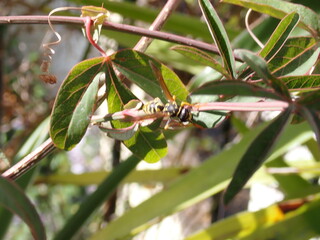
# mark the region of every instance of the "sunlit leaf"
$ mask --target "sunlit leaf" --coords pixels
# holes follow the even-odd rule
[[[263,48],[259,53],[259,55],[267,61],[274,57],[274,56],[282,47],[292,31],[295,27],[297,24],[299,20],[299,15],[296,13],[290,13],[292,14],[288,14],[285,18],[283,18],[274,31]],[[247,68],[247,64],[244,64],[240,69],[239,71],[242,72],[239,77],[240,78],[244,78],[251,74],[252,70],[249,68]],[[241,70],[243,69],[247,69],[245,71]]]
[[[159,97],[164,103],[168,100],[160,86],[159,81],[152,68],[150,62],[161,71],[162,76],[169,91],[170,91],[171,95],[176,96],[177,101],[185,101],[188,95],[188,91],[177,75],[171,70],[167,67],[156,60],[143,53],[132,50],[124,50],[116,53],[110,56],[113,66],[127,78],[131,81],[135,83],[148,94],[153,97]]]
[[[208,66],[219,72],[224,76],[229,79],[231,79],[230,75],[222,65],[207,53],[203,51],[193,47],[180,45],[179,46],[175,46],[171,48],[171,49],[176,51],[187,57],[206,66]]]
[[[307,90],[313,88],[319,88],[320,86],[320,75],[301,75],[297,76],[293,76],[279,77],[280,80],[285,83],[288,88],[292,90],[296,89],[299,90]]]
[[[124,145],[130,149],[130,150],[135,156],[148,162],[156,162],[158,161],[167,154],[167,146],[165,138],[160,130],[154,131],[147,127],[141,127],[130,139],[123,141]],[[118,78],[113,69],[111,62],[108,62],[108,68],[106,73],[107,87],[108,91],[108,95],[107,99],[109,112],[117,112],[123,110],[124,106],[129,102],[136,98],[122,82]],[[123,122],[119,121],[112,121],[113,128],[120,129],[127,128],[134,123]],[[130,61],[132,62],[137,63],[134,61]]]
[[[289,38],[279,52],[275,56],[268,64],[269,70],[276,76],[282,76],[303,75],[307,73],[315,63],[318,58],[320,50],[317,46],[317,42],[314,38],[306,37],[297,37],[295,38]]]
[[[168,186],[162,191],[154,195],[139,205],[130,209],[124,214],[118,218],[110,222],[101,230],[95,233],[90,239],[95,240],[101,239],[106,240],[112,240],[116,239],[131,238],[152,225],[151,221],[156,219],[160,216],[166,216],[182,210],[223,190],[226,186],[229,178],[231,177],[236,165],[250,144],[263,129],[260,127],[254,129],[247,134],[236,144],[229,148],[222,151],[215,155],[210,157],[197,168],[192,170],[185,174]],[[289,149],[306,141],[313,137],[307,124],[299,124],[301,125],[289,126],[279,140],[275,149],[276,155],[283,154]],[[272,154],[270,161],[275,158]]]
[[[207,25],[212,36],[219,50],[221,56],[224,63],[224,66],[227,71],[232,78],[236,78],[235,65],[235,61],[229,39],[225,29],[218,15],[211,4],[209,0],[198,0],[202,12],[205,18]]]
[[[294,12],[289,14],[284,18],[283,18],[273,33],[264,47],[260,52],[259,55],[265,59],[267,61],[273,57],[281,48],[289,36],[292,31],[295,27],[300,19],[298,14]]]
[[[62,84],[57,95],[51,116],[50,129],[50,135],[55,145],[59,148],[69,150],[73,148],[82,138],[85,133],[90,121],[91,116],[95,105],[99,81],[99,77],[98,73],[102,71],[105,63],[105,58],[101,57],[83,61],[74,66]]]
[[[239,81],[233,80],[227,81],[219,81],[213,82],[206,84],[200,88],[191,93],[190,97],[193,103],[200,102],[196,99],[200,97],[202,98],[206,97],[210,103],[209,98],[215,95],[246,96],[255,97],[268,98],[278,100],[282,100],[283,98],[277,94],[269,91],[254,84],[250,84],[246,82]],[[213,98],[211,99],[214,101],[217,99]]]
[[[289,107],[283,112],[275,119],[259,134],[255,140],[249,147],[245,153],[242,157],[236,169],[233,177],[225,193],[224,198],[224,203],[229,203],[238,192],[243,188],[246,183],[254,173],[263,163],[266,159],[268,155],[271,151],[284,128],[288,122],[292,111],[292,107]]]
[[[305,29],[311,33],[316,36],[319,31],[319,18],[317,14],[313,11],[305,6],[292,3],[284,1],[276,0],[222,0],[222,2],[230,3],[252,9],[255,11],[263,13],[279,19],[282,19],[286,15],[295,12],[299,14],[301,18],[300,23],[299,21],[299,26]]]
[[[248,212],[240,213],[230,217],[214,223],[210,226],[184,239],[187,240],[203,240],[226,239],[241,239],[241,237],[250,233],[260,228],[268,226],[273,224],[284,218],[284,214],[278,206],[274,205],[256,212]]]
[[[260,240],[279,239],[289,239],[293,240],[308,239],[319,236],[319,229],[316,223],[320,221],[320,216],[318,213],[320,210],[320,199],[316,199],[308,203],[305,204],[296,210],[289,213],[285,215],[284,219],[281,220],[273,224],[260,228],[241,239],[251,240],[262,239]]]
[[[15,183],[11,182],[0,176],[0,205],[1,205],[8,209],[13,213],[18,215],[28,226],[34,238],[39,240],[46,239],[46,235],[44,227],[40,218],[34,206],[24,193]]]

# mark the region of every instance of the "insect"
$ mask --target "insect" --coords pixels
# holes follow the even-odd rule
[[[153,114],[158,112],[162,112],[163,111],[165,107],[164,105],[159,98],[155,98],[154,100],[150,101],[145,104],[144,104],[142,108],[145,113],[149,114]]]
[[[167,87],[162,76],[161,72],[155,66],[151,61],[150,64],[153,70],[159,81],[161,87],[165,95],[168,99],[168,102],[164,105],[159,98],[155,98],[155,99],[143,105],[143,111],[148,114],[152,114],[154,113],[161,112],[169,116],[169,118],[164,128],[167,129],[169,128],[169,125],[173,118],[177,118],[181,123],[189,123],[192,119],[191,108],[192,110],[192,105],[186,102],[182,102],[180,105],[176,103],[175,96],[172,96]]]

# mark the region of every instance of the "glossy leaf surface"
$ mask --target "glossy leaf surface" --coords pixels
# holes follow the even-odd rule
[[[4,178],[0,176],[0,205],[1,205],[8,209],[13,213],[17,214],[28,226],[34,238],[39,240],[46,239],[45,229],[39,216],[34,206],[24,193],[15,183],[11,182]]]
[[[292,31],[295,27],[299,21],[300,17],[297,13],[293,12],[294,13],[289,14],[284,18],[281,21],[273,33],[264,47],[260,52],[259,55],[265,59],[267,61],[273,57],[281,48],[289,36]]]
[[[185,101],[188,95],[188,91],[177,75],[171,70],[167,67],[156,60],[143,53],[132,50],[124,50],[116,53],[111,56],[110,57],[112,61],[112,65],[128,79],[136,84],[147,93],[154,98],[159,97],[164,103],[168,100],[160,86],[159,81],[152,68],[150,62],[161,71],[161,73],[166,85],[172,96],[176,96],[177,101]]]
[[[192,99],[192,103],[196,103],[199,97],[204,98],[205,96],[208,102],[212,102],[209,100],[213,94],[214,95],[244,96],[256,97],[267,98],[278,100],[282,100],[283,98],[277,94],[269,91],[254,84],[250,84],[246,82],[231,80],[227,81],[218,81],[207,84],[198,89],[191,93],[190,99]],[[217,99],[212,98],[214,102]]]
[[[57,96],[55,102],[51,116],[50,129],[50,135],[55,145],[59,148],[69,150],[73,148],[82,138],[85,133],[90,121],[95,104],[99,81],[99,77],[98,73],[102,71],[105,63],[105,58],[100,57],[83,61],[76,65],[70,72],[67,77],[63,82],[60,88]]]
[[[235,68],[235,61],[232,50],[230,42],[222,22],[221,21],[218,15],[211,4],[209,0],[198,0],[202,12],[205,18],[207,25],[212,36],[218,48],[223,61],[225,69],[226,69],[231,77],[234,78],[236,77]]]
[[[315,63],[318,58],[320,50],[317,46],[317,42],[314,38],[306,37],[297,37],[295,38],[289,38],[281,49],[276,55],[268,64],[269,70],[276,76],[282,76],[303,75],[307,73]]]
[[[319,88],[320,86],[320,75],[301,75],[297,76],[293,76],[279,77],[279,79],[285,83],[288,88],[294,90],[294,89],[301,90],[313,90],[310,88]]]
[[[160,130],[154,131],[147,127],[141,127],[130,139],[123,141],[124,145],[129,148],[132,153],[137,157],[151,163],[152,162],[156,162],[158,161],[167,154],[167,146],[166,141],[163,135]],[[108,98],[107,99],[109,112],[117,112],[122,110],[127,103],[136,98],[118,78],[113,69],[111,62],[109,62],[106,74],[108,94]],[[113,128],[120,129],[127,128],[133,123],[129,123],[118,121],[112,121]]]
[[[208,66],[220,73],[227,78],[231,79],[230,75],[222,65],[207,53],[203,51],[193,47],[180,45],[179,46],[175,46],[171,48],[171,49],[176,51],[187,57],[206,66]]]

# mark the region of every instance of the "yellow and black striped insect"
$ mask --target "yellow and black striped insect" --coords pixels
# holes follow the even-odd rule
[[[144,104],[142,108],[144,112],[148,114],[152,114],[156,113],[161,112],[163,111],[165,106],[164,105],[160,99],[158,98],[153,99],[155,100],[150,101],[145,104]]]
[[[155,98],[155,99],[143,105],[143,111],[148,114],[153,114],[159,112],[161,112],[169,116],[169,118],[164,128],[166,129],[168,128],[170,123],[173,118],[177,118],[181,123],[187,123],[191,122],[192,118],[191,109],[192,109],[192,105],[188,103],[184,102],[182,102],[179,106],[175,100],[175,96],[172,96],[167,87],[162,76],[161,72],[155,67],[153,63],[149,62],[153,70],[159,81],[161,87],[164,93],[168,100],[168,102],[164,105],[159,98]]]

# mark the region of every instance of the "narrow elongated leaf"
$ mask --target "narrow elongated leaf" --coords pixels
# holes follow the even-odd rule
[[[222,0],[222,2],[230,3],[239,5],[244,7],[253,9],[254,11],[261,12],[276,18],[281,19],[285,17],[285,15],[289,14],[293,12],[297,12],[300,15],[301,19],[299,23],[299,26],[309,31],[312,35],[316,36],[320,29],[319,24],[319,18],[317,14],[313,11],[305,6],[292,3],[284,1],[274,0]]]
[[[293,13],[289,14],[284,18],[283,18],[274,31],[268,41],[264,47],[259,53],[259,55],[267,61],[268,61],[274,57],[274,56],[282,47],[292,31],[297,24],[299,20],[299,16],[297,13],[293,12]],[[243,79],[252,73],[252,69],[248,68],[240,74],[239,78]],[[248,66],[245,64],[240,68],[244,69]]]
[[[136,182],[142,184],[150,184],[161,183],[166,184],[171,182],[192,169],[188,167],[170,167],[170,168],[142,170],[136,170],[131,172],[128,176],[123,179],[122,183],[131,183]],[[113,173],[108,171],[98,171],[94,172],[88,172],[80,174],[64,173],[54,174],[46,176],[40,176],[36,178],[36,183],[41,183],[62,185],[69,184],[81,186],[95,185],[99,184],[108,176]]]
[[[289,89],[294,90],[294,89],[301,90],[307,90],[313,88],[319,88],[320,86],[320,75],[300,75],[298,76],[293,76],[279,77],[280,80],[285,83],[285,84]]]
[[[158,80],[150,64],[150,62],[161,71],[162,76],[167,87],[171,94],[175,96],[178,101],[185,101],[188,95],[188,91],[177,75],[171,70],[167,67],[156,60],[143,53],[132,50],[124,50],[116,53],[111,56],[110,57],[112,61],[112,65],[126,77],[131,81],[138,85],[142,89],[152,97],[159,97],[164,103],[168,100],[162,90]]]
[[[202,12],[205,18],[207,25],[212,36],[219,50],[220,54],[222,57],[224,64],[224,66],[232,78],[236,78],[235,65],[235,61],[229,39],[222,23],[218,15],[211,4],[209,0],[199,0],[199,4]]]
[[[320,218],[318,212],[320,209],[320,202],[318,198],[314,201],[306,204],[300,208],[291,212],[290,214],[283,214],[282,210],[278,206],[274,205],[256,212],[250,212],[240,213],[236,215],[217,222],[213,224],[208,228],[185,239],[186,240],[203,240],[226,239],[249,240],[253,240],[288,239],[293,240],[310,239],[319,235],[319,227],[314,223],[320,221]]]
[[[224,219],[213,224],[209,227],[184,239],[186,240],[203,240],[226,239],[239,239],[243,236],[248,234],[266,226],[271,225],[283,219],[284,215],[280,208],[275,205],[269,207],[256,212],[248,212],[240,213],[228,218]]]
[[[0,205],[1,205],[8,209],[13,213],[17,214],[28,226],[34,238],[39,240],[46,239],[45,229],[37,212],[34,206],[21,189],[17,185],[13,183],[0,176]]]
[[[319,54],[320,50],[317,45],[317,41],[313,38],[307,37],[297,37],[295,38],[291,38],[287,39],[286,43],[276,55],[268,64],[269,70],[276,76],[304,75],[308,72],[318,59]]]
[[[135,156],[148,162],[156,162],[158,161],[167,154],[167,145],[164,136],[160,130],[156,131],[151,130],[149,127],[141,127],[130,139],[123,141],[124,145],[129,148],[129,149]],[[111,62],[109,61],[106,75],[108,94],[108,108],[111,113],[121,111],[128,102],[136,98],[122,83],[118,78],[113,69]],[[112,121],[113,128],[121,129],[129,127],[133,123],[129,123],[118,121]]]
[[[254,240],[259,239],[263,240],[276,239],[288,239],[292,240],[311,239],[315,237],[319,236],[320,232],[317,224],[320,220],[320,216],[318,213],[320,210],[320,200],[316,199],[310,203],[305,204],[296,210],[290,213],[286,214],[284,218],[278,222],[258,229],[247,236],[238,239],[245,240]]]
[[[116,188],[120,183],[136,166],[140,161],[137,157],[131,156],[126,160],[118,165],[111,174],[107,177],[105,179],[92,194],[83,201],[78,210],[67,222],[61,230],[55,235],[54,240],[61,240],[72,239],[81,228],[86,222],[91,215],[109,198]]]
[[[236,169],[233,177],[228,187],[224,196],[224,202],[229,203],[236,194],[243,188],[246,183],[254,173],[263,163],[272,149],[287,123],[288,123],[292,111],[292,107],[289,107],[274,120],[259,134],[255,140],[250,146],[246,152],[241,159]]]
[[[289,36],[292,31],[295,27],[299,21],[299,15],[294,12],[289,14],[284,18],[281,21],[268,41],[264,47],[260,52],[259,55],[267,61],[273,57],[281,48]]]
[[[180,46],[175,46],[171,48],[171,49],[176,51],[187,57],[188,57],[206,66],[208,66],[219,72],[224,76],[229,79],[231,79],[231,76],[221,64],[208,54],[205,52],[196,48],[188,46],[178,45]]]
[[[192,103],[197,103],[197,98],[201,97],[205,97],[211,102],[210,100],[209,100],[210,96],[217,95],[244,96],[255,97],[268,98],[278,100],[283,100],[283,98],[277,94],[269,91],[254,84],[250,84],[246,82],[239,81],[233,80],[227,81],[220,81],[209,83],[205,85],[191,93],[190,98],[192,99]],[[212,98],[214,102],[217,99]]]
[[[288,100],[291,99],[289,92],[286,86],[278,79],[271,74],[268,68],[266,61],[259,56],[255,55],[254,53],[247,50],[238,49],[234,51],[237,53],[239,57],[243,59],[256,73],[259,76],[278,93]]]
[[[97,74],[102,71],[106,58],[100,57],[83,61],[75,66],[70,72],[62,84],[56,98],[51,116],[50,129],[50,135],[55,145],[59,148],[69,150],[73,148],[81,139],[85,133],[89,123],[96,100],[96,96],[98,88],[99,80]]]
[[[176,212],[186,208],[223,190],[227,184],[227,180],[231,177],[236,165],[245,151],[258,134],[263,130],[259,127],[245,135],[240,142],[229,149],[225,150],[214,156],[208,159],[199,167],[190,171],[180,178],[175,181],[163,191],[153,196],[138,206],[127,211],[125,214],[111,222],[89,239],[93,240],[109,240],[129,238],[150,226],[150,221],[160,216],[162,217]],[[289,126],[278,142],[275,152],[275,156],[270,156],[270,160],[286,152],[290,148],[307,140],[312,138],[313,134],[307,124],[300,124],[293,127]]]
[[[26,139],[16,155],[14,156],[13,163],[18,162],[23,157],[30,153],[34,150],[48,138],[49,117],[41,123],[38,126],[28,138]],[[2,206],[0,206],[0,217],[1,221],[0,230],[0,239],[4,239],[4,237],[8,229],[13,216],[12,212],[11,212]],[[37,169],[36,168],[31,169],[25,174],[16,180],[16,182],[22,189],[26,189],[32,181]]]

